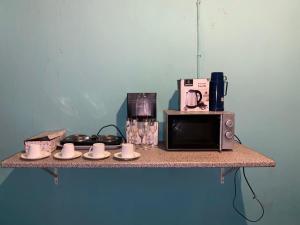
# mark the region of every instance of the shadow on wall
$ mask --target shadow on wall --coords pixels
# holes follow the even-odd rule
[[[127,115],[127,103],[126,98],[121,105],[117,113],[116,117],[116,121],[114,124],[113,122],[110,124],[116,125],[120,130],[125,137],[125,127]],[[110,126],[103,129],[100,134],[102,135],[109,134],[120,136],[119,132],[114,128],[114,127]],[[110,125],[108,124],[104,124],[104,126]]]
[[[0,201],[7,204],[0,204],[0,224],[11,225],[37,225],[42,224],[46,225],[61,224],[68,225],[121,224],[142,225],[153,224],[165,224],[180,225],[184,224],[195,225],[203,224],[210,225],[233,225],[246,225],[245,221],[235,213],[232,207],[233,189],[233,174],[227,176],[223,185],[219,184],[219,170],[215,169],[85,169],[60,169],[60,183],[56,186],[50,176],[42,170],[36,169],[15,169],[0,187]],[[237,206],[244,212],[243,202],[240,197]],[[241,193],[239,181],[237,192],[239,197]]]
[[[127,100],[125,97],[125,99],[121,105],[117,113],[116,118],[116,126],[120,129],[124,136],[125,136],[126,132],[125,133],[125,128],[127,116]]]
[[[169,101],[168,109],[173,110],[179,110],[179,93],[177,89],[176,92],[175,90],[170,100]]]

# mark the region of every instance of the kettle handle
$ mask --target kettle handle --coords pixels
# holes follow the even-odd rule
[[[196,91],[197,99],[197,104],[198,106],[201,102],[202,98],[202,93],[200,91],[196,90],[195,93]],[[199,99],[198,97],[199,95]]]

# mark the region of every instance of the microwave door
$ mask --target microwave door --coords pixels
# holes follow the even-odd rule
[[[170,116],[168,119],[168,149],[173,150],[220,150],[220,129],[221,117],[208,115],[202,116]]]

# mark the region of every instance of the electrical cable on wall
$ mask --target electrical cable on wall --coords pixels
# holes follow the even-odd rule
[[[197,43],[197,78],[199,78],[200,70],[200,57],[201,59],[200,51],[199,34],[200,36],[199,29],[199,22],[200,16],[199,18],[200,12],[199,13],[200,9],[201,0],[197,0],[196,4],[197,14],[197,32],[196,36],[197,35],[196,39]]]
[[[97,133],[97,136],[99,136],[101,132],[104,128],[110,127],[114,127],[118,132],[120,134],[124,141],[126,141],[126,138],[125,137],[119,128],[118,126],[117,128],[117,126],[113,124],[111,124],[101,127]]]
[[[264,208],[261,202],[257,197],[256,194],[253,189],[249,182],[245,173],[245,169],[244,167],[242,168],[243,176],[246,182],[248,187],[252,193],[253,195],[253,199],[255,199],[261,207],[262,211],[261,215],[258,218],[254,219],[250,219],[238,209],[236,205],[237,187],[236,181],[238,172],[240,171],[240,168],[236,169],[234,177],[234,196],[233,200],[232,205],[235,211],[242,217],[246,220],[250,222],[257,222],[261,220],[263,218],[264,214]],[[237,135],[234,135],[234,136],[239,144],[242,144],[241,140],[239,139]]]

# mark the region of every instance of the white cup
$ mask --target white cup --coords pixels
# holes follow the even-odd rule
[[[75,148],[73,143],[65,143],[63,146],[62,150],[61,151],[61,156],[64,158],[70,158],[74,156],[75,152]]]
[[[135,148],[133,144],[129,143],[123,143],[122,146],[122,158],[130,158],[134,157],[134,152]]]
[[[104,156],[105,150],[105,145],[102,143],[94,143],[96,144],[92,144],[94,145],[90,147],[89,152],[91,152],[92,156],[95,157],[99,157]]]
[[[27,157],[30,158],[37,158],[41,156],[41,146],[38,144],[32,144],[34,143],[30,144],[30,145],[27,151]]]

